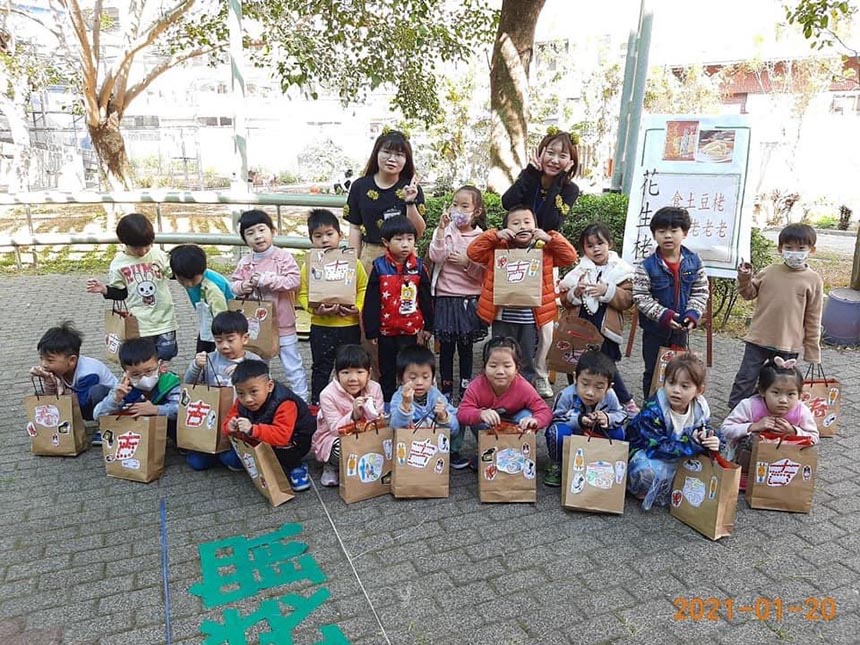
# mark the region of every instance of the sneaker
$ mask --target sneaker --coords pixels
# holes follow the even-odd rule
[[[100,431],[96,430],[92,435],[91,444],[93,446],[102,446],[103,441],[102,436]]]
[[[461,379],[460,381],[459,392],[459,397],[462,398],[466,391],[469,385],[470,381],[469,379]]]
[[[326,463],[324,466],[320,481],[321,485],[325,487],[335,487],[339,486],[339,469],[332,465]]]
[[[632,399],[622,406],[628,418],[631,419],[640,413],[640,408],[636,404],[634,399]]]
[[[294,492],[304,491],[310,488],[311,484],[308,473],[308,469],[305,464],[301,464],[295,468],[291,469],[288,475],[289,482],[291,487]]]
[[[469,469],[476,472],[478,471],[478,457],[479,456],[475,455],[469,459],[468,464]]]
[[[245,471],[244,467],[235,465],[233,464],[226,464],[225,467],[231,472],[243,472]]]
[[[470,460],[464,457],[457,452],[452,452],[450,455],[450,467],[456,470],[461,470],[467,468],[470,464]]]
[[[540,397],[545,398],[543,399],[550,398],[555,394],[551,386],[547,378],[538,376],[534,381],[534,387]]]
[[[561,468],[559,464],[553,463],[547,467],[544,479],[544,485],[551,487],[561,487]]]

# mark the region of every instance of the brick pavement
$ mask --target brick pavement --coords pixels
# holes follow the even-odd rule
[[[353,643],[386,643],[338,540],[339,536],[391,643],[482,643],[699,642],[740,643],[820,640],[833,643],[857,643],[860,630],[860,466],[853,457],[860,441],[853,429],[860,419],[857,403],[845,401],[840,436],[823,442],[814,507],[809,515],[752,511],[739,501],[736,535],[713,544],[659,509],[645,514],[630,500],[620,518],[563,512],[556,491],[539,484],[535,505],[480,505],[474,473],[453,472],[450,499],[407,501],[382,498],[345,506],[334,489],[311,490],[276,510],[269,507],[244,476],[221,469],[193,473],[169,447],[166,472],[159,481],[147,485],[105,478],[100,452],[93,449],[74,459],[36,458],[29,453],[21,400],[28,387],[25,371],[36,359],[35,345],[44,328],[70,316],[87,335],[83,352],[98,357],[103,302],[83,293],[84,276],[68,275],[0,279],[0,298],[6,311],[0,325],[7,352],[0,383],[6,394],[0,403],[3,442],[0,448],[0,643],[164,643],[165,637],[159,534],[159,502],[167,502],[172,636],[175,642],[202,643],[199,625],[204,618],[218,619],[220,610],[207,611],[187,589],[201,578],[197,544],[238,534],[257,536],[292,521],[303,525],[302,539],[327,576],[331,598],[296,631],[296,643],[317,642],[319,624],[336,623]],[[838,604],[835,620],[814,622],[787,612],[782,621],[758,621],[749,613],[729,621],[674,621],[674,597],[733,598],[737,607],[761,596],[801,604],[806,597],[833,597]],[[742,349],[738,341],[718,336],[708,395],[717,422],[727,413],[724,402]],[[825,364],[855,392],[860,384],[860,354],[826,349]],[[191,358],[192,316],[183,293],[174,288],[185,348],[175,363],[180,372]],[[257,600],[237,605],[250,610],[260,599],[298,590],[306,594],[315,589],[308,583],[261,593]],[[634,358],[621,363],[624,376],[636,384],[641,362]],[[323,507],[333,516],[336,536]],[[539,466],[547,459],[541,446]]]

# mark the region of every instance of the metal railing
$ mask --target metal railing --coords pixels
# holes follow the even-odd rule
[[[35,233],[31,207],[48,205],[125,204],[154,204],[156,209],[155,242],[159,244],[177,244],[192,243],[222,246],[242,246],[246,243],[236,234],[212,233],[177,233],[164,230],[162,206],[168,204],[219,205],[240,207],[244,210],[253,206],[274,206],[276,210],[276,222],[278,230],[283,230],[282,207],[327,207],[340,209],[346,201],[344,196],[328,195],[255,193],[228,191],[200,191],[144,190],[120,192],[43,192],[0,194],[0,207],[25,207],[27,231],[10,235],[0,235],[0,249],[10,248],[14,251],[18,268],[22,269],[21,249],[43,246],[63,246],[113,244],[119,243],[115,233]],[[305,237],[277,235],[273,240],[277,246],[290,249],[309,249],[311,242]],[[36,255],[34,251],[32,264],[36,265]]]

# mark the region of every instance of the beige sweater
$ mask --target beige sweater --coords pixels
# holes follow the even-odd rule
[[[757,298],[758,302],[747,334],[743,340],[760,346],[787,352],[803,353],[805,362],[820,363],[820,329],[823,295],[823,281],[820,275],[808,267],[801,270],[794,270],[779,262],[767,267],[754,275],[738,273],[738,291],[743,298],[749,300]]]

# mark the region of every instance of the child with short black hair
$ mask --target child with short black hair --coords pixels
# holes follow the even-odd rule
[[[67,388],[75,393],[84,419],[94,420],[94,407],[117,385],[117,378],[102,361],[80,354],[83,337],[71,321],[64,321],[59,325],[48,329],[38,342],[37,348],[40,358],[40,364],[30,369],[30,374],[44,379],[46,391],[63,393]],[[93,438],[93,445],[101,445],[100,433],[96,432]]]
[[[300,270],[293,256],[286,250],[273,246],[274,225],[270,216],[260,209],[242,212],[238,222],[240,235],[249,247],[250,252],[240,260],[231,278],[231,289],[236,296],[248,296],[258,291],[262,299],[273,302],[279,333],[280,357],[289,386],[301,399],[308,400],[308,387],[306,375],[298,348],[294,299],[301,282]]]
[[[692,224],[688,210],[678,207],[662,207],[654,214],[649,225],[657,247],[654,252],[636,267],[633,282],[633,300],[639,311],[639,323],[642,328],[642,354],[645,365],[642,382],[644,398],[648,396],[660,346],[666,346],[686,348],[688,344],[688,332],[696,327],[707,305],[709,290],[708,279],[700,257],[682,244]]]
[[[268,366],[264,362],[256,360],[245,360],[235,368],[232,379],[237,398],[222,425],[222,431],[226,434],[234,434],[250,440],[262,441],[271,445],[278,460],[283,467],[293,491],[304,491],[311,487],[307,466],[301,461],[309,450],[316,427],[316,421],[309,411],[306,402],[287,386],[271,379]]]
[[[168,362],[178,354],[176,332],[178,326],[173,302],[168,283],[171,273],[168,256],[162,249],[153,246],[155,234],[151,223],[143,214],[132,213],[122,217],[116,227],[117,238],[125,245],[124,250],[118,252],[109,267],[107,284],[93,278],[87,280],[86,292],[102,294],[105,299],[127,301],[128,311],[137,318],[140,336],[144,338],[152,338],[157,348],[159,360]]]
[[[819,441],[819,431],[811,411],[800,399],[804,378],[796,366],[796,359],[784,359],[778,355],[766,361],[759,372],[756,394],[739,402],[722,423],[722,431],[726,439],[726,458],[742,465],[742,487],[745,488],[753,435],[762,431],[789,436],[793,435],[810,436],[816,445]]]
[[[320,394],[320,411],[317,417],[317,428],[312,440],[311,449],[317,460],[324,464],[320,482],[322,486],[331,487],[339,485],[340,446],[339,429],[352,423],[374,420],[381,414],[384,404],[381,386],[371,379],[371,357],[365,349],[358,344],[342,345],[338,350],[335,359],[335,378]]]
[[[575,367],[575,382],[564,389],[558,396],[553,408],[553,423],[546,429],[546,439],[550,462],[544,480],[545,485],[555,487],[561,486],[561,464],[564,437],[589,432],[605,435],[614,440],[624,440],[624,430],[622,424],[626,416],[613,389],[613,379],[616,373],[615,363],[599,350],[588,350],[582,354]]]
[[[524,377],[534,382],[534,387],[543,398],[552,397],[553,391],[548,379],[547,358],[552,338],[553,324],[557,314],[555,286],[553,271],[554,267],[563,267],[575,263],[578,258],[576,251],[563,235],[556,231],[546,232],[536,227],[534,214],[529,206],[519,205],[512,208],[506,213],[501,230],[489,229],[468,246],[467,254],[470,259],[487,267],[483,287],[478,303],[478,313],[482,320],[492,326],[493,336],[504,336],[514,338],[522,349],[522,372]],[[539,307],[498,307],[494,305],[494,274],[493,263],[496,249],[525,248],[531,245],[542,251],[542,284],[541,303]]]
[[[778,356],[785,360],[797,358],[801,350],[807,363],[819,363],[821,359],[820,348],[820,328],[823,298],[823,281],[821,276],[805,263],[810,254],[814,254],[817,237],[815,230],[807,224],[791,224],[779,231],[778,246],[783,262],[770,265],[753,276],[751,264],[744,262],[739,263],[737,280],[738,292],[746,300],[756,299],[756,308],[746,334],[744,354],[733,384],[729,400],[730,409],[752,394],[761,364]]]
[[[628,491],[642,501],[642,510],[648,510],[654,505],[667,506],[670,500],[672,482],[680,459],[721,449],[721,433],[713,434],[710,425],[710,409],[703,395],[706,381],[706,368],[702,360],[691,352],[675,355],[666,368],[666,377],[663,387],[647,400],[639,414],[628,424],[627,433],[631,454],[628,466]]]
[[[198,331],[196,352],[215,352],[215,344],[211,329],[213,319],[222,312],[227,311],[227,301],[233,298],[229,283],[225,277],[207,267],[207,256],[202,248],[194,244],[178,245],[169,251],[169,255],[171,270],[178,283],[184,287],[198,319]]]
[[[366,338],[378,345],[380,380],[385,400],[390,401],[396,389],[396,358],[400,350],[408,346],[426,342],[430,334],[425,329],[432,329],[434,318],[430,282],[423,260],[415,255],[416,230],[413,224],[407,217],[398,215],[390,218],[382,224],[381,235],[387,252],[374,260],[368,281],[363,318]]]
[[[390,407],[392,428],[404,428],[413,425],[431,425],[435,423],[450,426],[451,444],[450,464],[453,469],[462,469],[468,466],[468,460],[460,455],[463,438],[463,434],[456,417],[456,409],[445,396],[435,385],[436,359],[435,354],[428,348],[418,345],[403,348],[398,354],[396,362],[397,376],[401,385],[392,398]]]
[[[209,386],[226,387],[232,386],[232,374],[238,364],[245,360],[262,360],[258,355],[245,349],[249,339],[248,320],[241,311],[225,311],[216,315],[211,325],[211,333],[215,340],[216,350],[211,352],[198,352],[186,371],[183,382],[191,384],[199,382],[201,373],[205,374],[205,381]]]
[[[368,278],[362,262],[356,262],[355,279],[355,306],[320,304],[311,312],[310,342],[312,359],[310,404],[319,405],[321,392],[328,385],[338,349],[346,344],[359,344],[361,340],[360,316],[364,303]],[[339,221],[331,211],[324,209],[312,209],[306,222],[313,249],[308,253],[314,253],[314,249],[336,249],[340,244],[342,237]],[[301,266],[301,282],[297,300],[300,307],[309,311],[308,290],[308,265],[307,261]]]

